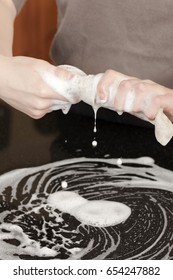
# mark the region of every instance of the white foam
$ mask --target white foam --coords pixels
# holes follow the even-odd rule
[[[74,192],[66,191],[61,191],[57,192],[50,194],[47,200],[47,202],[50,206],[58,209],[63,212],[65,212],[71,214],[74,209],[86,203],[87,201],[86,199]]]
[[[113,226],[123,222],[129,217],[131,213],[131,209],[129,207],[122,203],[110,201],[100,200],[92,200],[94,201],[89,201],[85,204],[80,206],[74,213],[76,218],[77,219],[85,224],[94,226],[99,227],[104,227]]]
[[[120,223],[125,221],[131,214],[131,210],[129,207],[122,203],[112,201],[102,200],[95,200],[89,201],[78,194],[74,192],[66,191],[60,191],[49,195],[47,201],[50,206],[59,209],[59,210],[72,215],[78,220],[84,224],[99,227],[106,227],[116,225]]]
[[[134,89],[132,89],[128,91],[127,96],[125,100],[124,109],[125,112],[132,112],[133,110],[133,106],[135,98],[135,94]]]

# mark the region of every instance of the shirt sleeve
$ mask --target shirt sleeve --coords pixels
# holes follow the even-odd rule
[[[16,8],[17,12],[18,13],[19,13],[23,5],[25,4],[26,0],[12,0]]]

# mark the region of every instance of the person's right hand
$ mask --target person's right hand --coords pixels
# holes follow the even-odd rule
[[[112,92],[113,98],[112,103],[112,107],[118,112],[127,112],[141,117],[141,114],[135,114],[142,112],[147,119],[147,120],[154,121],[156,117],[161,108],[162,110],[173,123],[173,89],[168,88],[161,85],[150,80],[142,80],[138,78],[125,75],[116,71],[112,70],[107,70],[103,75],[98,85],[98,93],[99,99],[103,104],[107,102],[110,96],[110,92]]]
[[[56,82],[56,77],[66,81],[71,79],[74,75],[69,71],[60,67],[56,67],[45,61],[33,58],[25,57],[22,56],[18,57],[10,57],[0,56],[0,98],[13,107],[22,112],[28,115],[33,118],[38,119],[42,117],[47,113],[55,109],[59,103],[65,104],[69,101],[59,93],[57,88],[51,87],[42,77],[42,73],[49,73],[54,77]],[[71,103],[75,103],[79,102],[78,97],[73,96],[73,100],[70,100]]]

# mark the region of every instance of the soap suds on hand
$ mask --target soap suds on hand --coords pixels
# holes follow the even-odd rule
[[[124,109],[124,111],[129,113],[130,112],[133,110],[133,106],[135,99],[135,94],[134,89],[132,89],[128,91],[127,96],[125,100]]]
[[[121,81],[115,81],[110,88],[109,98],[108,98],[107,102],[99,103],[97,95],[97,86],[99,82],[103,75],[102,73],[95,75],[87,75],[79,69],[68,65],[59,66],[76,74],[72,79],[68,80],[59,79],[53,72],[40,72],[40,75],[42,78],[53,90],[67,99],[67,102],[65,103],[57,101],[58,104],[56,104],[51,108],[54,110],[62,109],[65,114],[69,111],[71,104],[77,103],[81,100],[90,105],[96,110],[101,107],[103,107],[114,110],[115,107],[114,104],[116,92],[118,86]],[[163,112],[161,109],[154,122],[149,120],[143,113],[131,113],[138,117],[155,125],[155,132],[156,138],[159,143],[163,145],[167,144],[173,136],[173,125],[171,122]],[[135,97],[135,94],[133,90],[128,92],[128,94],[125,103],[124,111],[130,113],[132,110]],[[128,76],[123,79],[128,80]],[[95,128],[96,131],[96,125]]]

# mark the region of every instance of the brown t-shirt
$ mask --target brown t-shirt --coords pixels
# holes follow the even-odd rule
[[[173,1],[167,0],[111,0],[57,0],[59,13],[58,22],[58,31],[54,39],[52,46],[52,56],[56,64],[70,64],[79,67],[87,73],[93,73],[104,72],[106,69],[111,68],[128,75],[135,76],[144,79],[151,79],[163,85],[173,88]]]

